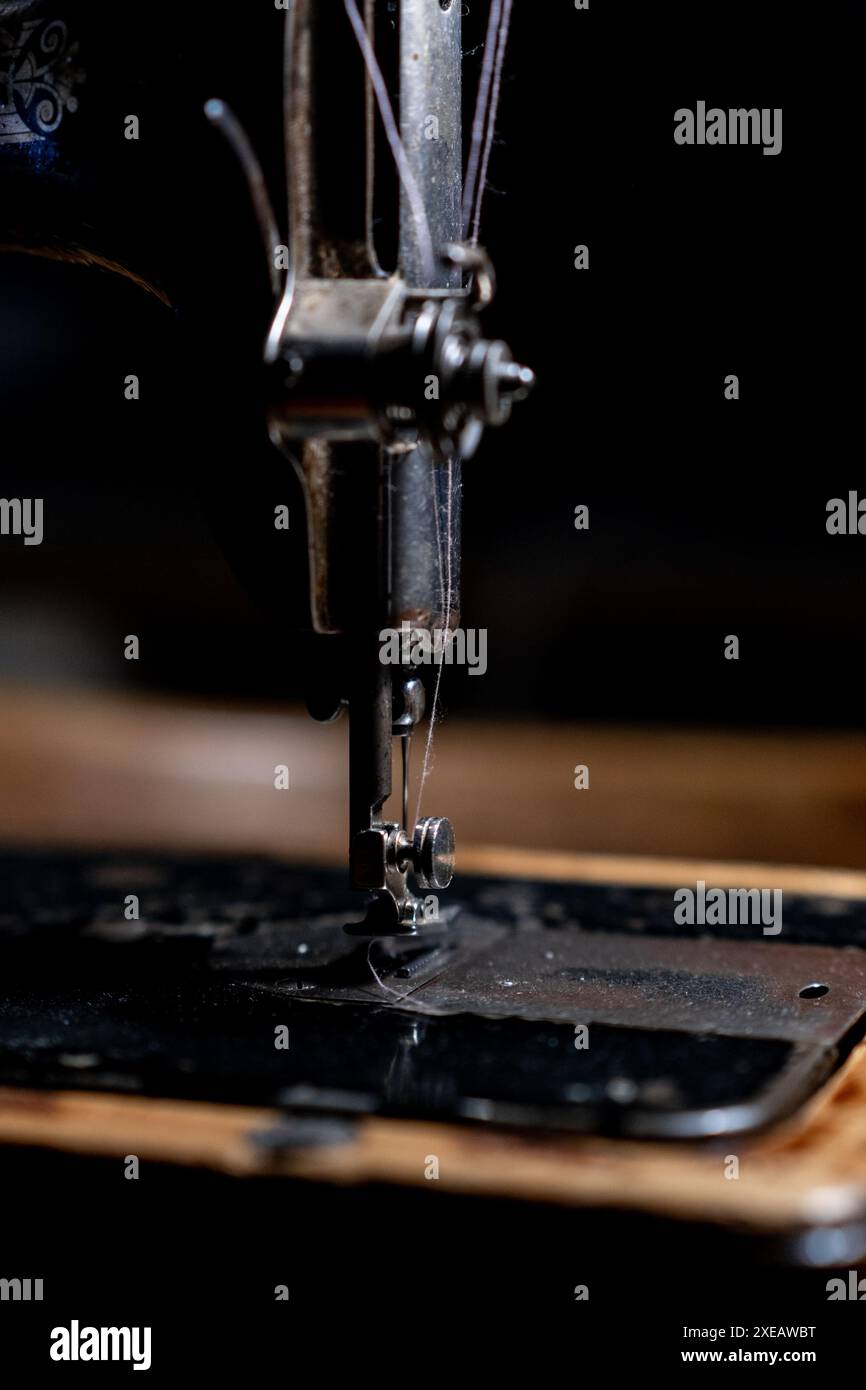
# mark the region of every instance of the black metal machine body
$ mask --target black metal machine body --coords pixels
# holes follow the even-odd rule
[[[230,140],[248,176],[278,299],[264,352],[271,385],[270,438],[291,458],[304,486],[308,534],[312,624],[317,633],[348,637],[351,668],[315,701],[316,717],[333,718],[347,702],[351,719],[349,864],[353,885],[371,896],[365,922],[351,929],[369,935],[401,935],[443,929],[437,893],[451,882],[455,834],[447,818],[410,816],[408,755],[410,735],[425,713],[425,692],[417,671],[384,663],[381,650],[383,631],[439,630],[445,639],[459,622],[461,461],[473,454],[485,426],[504,423],[512,403],[532,387],[533,373],[513,362],[505,343],[484,340],[479,316],[494,294],[494,275],[484,251],[464,238],[461,118],[461,6],[400,3],[396,33],[387,31],[377,6],[367,5],[363,20],[352,4],[297,2],[286,16],[284,137],[287,151],[288,237],[283,244],[254,152],[233,115],[220,100],[208,102],[207,114]],[[359,116],[340,129],[336,146],[319,116],[340,102],[347,71],[354,77]],[[390,793],[393,738],[401,739],[404,772],[402,823],[382,819]],[[384,270],[375,230],[390,209],[398,215],[394,266]],[[390,105],[389,86],[399,95],[399,131]],[[380,149],[383,129],[392,147]]]

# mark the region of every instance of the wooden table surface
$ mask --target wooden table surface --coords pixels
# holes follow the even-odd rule
[[[440,728],[428,804],[455,818],[464,848],[458,865],[465,872],[669,885],[704,877],[718,885],[750,883],[750,871],[733,860],[789,865],[773,879],[789,889],[865,898],[866,739],[854,734],[742,733],[588,726],[478,725],[456,720]],[[0,1142],[205,1166],[240,1175],[259,1172],[343,1183],[375,1181],[423,1186],[426,1155],[438,1154],[442,1189],[640,1211],[767,1233],[866,1219],[866,1045],[859,1046],[836,1076],[793,1118],[767,1133],[705,1146],[522,1136],[503,1131],[363,1117],[350,1142],[281,1154],[263,1148],[256,1138],[279,1122],[277,1111],[98,1094],[0,1089]],[[317,726],[299,711],[252,710],[115,694],[5,689],[0,694],[0,843],[270,852],[290,858],[337,861],[345,851],[346,725]],[[590,765],[591,791],[574,791],[573,768],[578,761]],[[741,1181],[725,1181],[725,1157],[733,1151],[741,1160]],[[290,766],[290,791],[273,789],[275,764]]]
[[[421,810],[451,816],[457,828],[458,850],[473,845],[866,868],[866,735],[857,733],[749,732],[579,724],[549,725],[445,719],[437,729],[432,767]],[[340,859],[346,850],[347,721],[319,726],[302,711],[198,703],[83,689],[39,690],[0,688],[0,843],[57,840],[72,843],[267,852],[299,858]],[[274,766],[289,766],[290,790],[274,790]],[[590,790],[574,790],[575,765],[589,766]]]

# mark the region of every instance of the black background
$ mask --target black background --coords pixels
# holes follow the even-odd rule
[[[859,64],[864,20],[854,4],[592,5],[517,2],[483,229],[499,273],[500,293],[491,324],[539,374],[537,393],[465,468],[464,625],[489,629],[489,672],[482,683],[448,671],[448,706],[549,716],[858,726],[864,599],[860,537],[826,535],[826,502],[859,486],[857,429],[859,264],[855,249],[860,158]],[[0,259],[12,311],[5,360],[6,495],[46,495],[46,539],[39,551],[6,544],[0,553],[7,604],[56,608],[81,643],[3,642],[3,669],[52,677],[72,670],[167,688],[253,697],[299,697],[305,680],[290,637],[303,596],[281,578],[302,572],[303,528],[271,540],[275,581],[266,605],[251,602],[228,568],[208,523],[220,507],[257,538],[275,500],[301,506],[292,471],[265,440],[259,355],[270,307],[262,259],[241,176],[200,110],[213,93],[229,98],[265,159],[279,208],[280,15],[267,6],[212,5],[136,15],[90,7],[95,58],[63,151],[80,184],[64,203],[96,242],[165,289],[171,309],[118,278],[33,260]],[[783,152],[772,158],[754,147],[677,147],[672,113],[701,99],[720,106],[783,107]],[[474,94],[487,6],[470,3],[465,21],[467,110]],[[117,629],[145,634],[148,659],[128,664],[118,655]],[[133,369],[142,376],[142,401],[123,401],[121,378]],[[123,115],[140,113],[142,140],[123,140]],[[727,633],[741,637],[740,662],[722,660]],[[590,246],[590,271],[572,269],[576,244]],[[590,506],[590,531],[574,532],[576,504]],[[724,400],[724,377],[739,375],[741,400]],[[336,102],[333,121],[355,119]]]

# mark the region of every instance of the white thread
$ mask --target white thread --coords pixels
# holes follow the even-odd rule
[[[446,583],[444,611],[443,637],[438,664],[418,792],[414,824],[418,823],[423,792],[429,771],[433,734],[436,721],[441,680],[445,657],[445,648],[449,631],[452,602],[452,568],[451,564],[452,542],[452,459],[446,462],[447,490],[445,550],[444,566],[442,559],[441,529],[439,525],[439,515],[438,500],[435,495],[435,470],[434,475],[434,513],[436,518],[437,538],[440,555],[440,575],[444,568],[446,575]]]
[[[473,121],[470,153],[462,210],[464,238],[469,230],[469,219],[472,212],[472,244],[477,245],[484,192],[494,136],[504,58],[513,0],[491,0],[484,59]],[[420,253],[431,282],[435,273],[433,249],[425,207],[401,139],[382,74],[355,0],[344,0],[344,6],[356,36],[373,89],[384,128],[412,213]],[[417,824],[425,784],[429,773],[433,735],[438,711],[441,680],[452,607],[452,568],[451,564],[453,488],[452,460],[446,463],[447,477],[446,529],[444,565],[446,576],[443,634],[417,798],[415,820]],[[434,496],[434,508],[442,574],[442,543],[438,503]],[[381,988],[387,990],[370,961],[368,948],[368,964]]]
[[[372,938],[368,944],[367,955],[367,963],[377,983],[382,990],[399,998],[404,997],[401,991],[392,989],[383,982],[371,960],[370,955],[374,941]]]
[[[491,0],[482,66],[472,126],[470,148],[462,206],[463,237],[467,237],[469,233],[489,104],[489,96],[501,17],[502,0]]]
[[[504,0],[504,5],[498,29],[495,57],[493,65],[493,79],[487,123],[487,131],[476,195],[471,241],[474,246],[478,244],[481,213],[496,124],[503,68],[512,8],[512,0]]]
[[[414,223],[419,252],[427,281],[432,284],[435,277],[435,262],[433,248],[425,206],[405,150],[394,115],[383,76],[357,5],[356,0],[344,0],[344,6],[356,36],[376,99],[385,134],[392,152],[400,179],[406,193]]]

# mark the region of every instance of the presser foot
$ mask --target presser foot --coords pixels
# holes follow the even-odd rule
[[[394,937],[399,938],[431,938],[446,934],[459,914],[459,908],[456,904],[443,907],[433,894],[421,899],[411,896],[400,905],[386,896],[375,897],[368,903],[366,916],[360,921],[346,924],[344,931],[351,936],[374,938]]]
[[[362,922],[347,924],[346,930],[349,935],[378,936],[416,936],[447,928],[447,918],[441,910],[436,890],[447,889],[453,876],[454,856],[454,832],[450,821],[442,817],[425,817],[417,822],[412,838],[398,823],[381,823],[357,834],[350,848],[352,881],[355,887],[371,890],[373,894]],[[410,875],[417,886],[426,891],[426,896],[420,898],[409,886]]]

